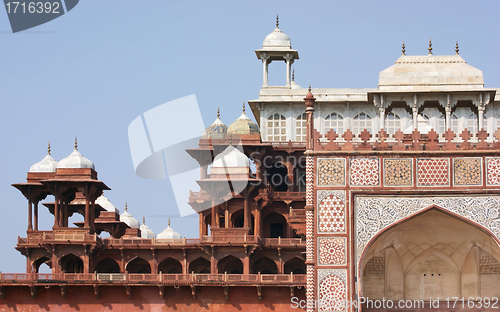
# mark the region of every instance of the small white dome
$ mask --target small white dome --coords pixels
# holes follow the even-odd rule
[[[230,145],[222,152],[215,157],[212,167],[217,168],[240,167],[249,167],[249,160],[247,156],[240,151],[234,147]]]
[[[94,164],[88,159],[82,156],[76,148],[75,149],[68,157],[67,157],[58,162],[57,168],[90,168],[95,169]]]
[[[278,26],[277,26],[273,32],[266,36],[266,37],[263,43],[263,48],[287,48],[291,49],[291,41],[289,37],[280,30]]]
[[[145,218],[143,215],[143,223],[140,227],[141,233],[141,238],[151,239],[155,237],[155,233],[146,225],[145,224]]]
[[[39,162],[31,166],[29,172],[55,172],[58,165],[58,163],[49,153]]]
[[[169,219],[167,228],[157,235],[157,239],[181,239],[181,238],[180,234],[174,231],[170,226],[170,219]]]
[[[119,213],[119,210],[103,195],[102,195],[96,199],[95,202],[95,203],[100,205],[101,207],[105,209],[109,212],[114,212]]]
[[[125,211],[124,213],[120,215],[120,221],[125,223],[131,228],[140,228],[140,224],[139,223],[128,211],[127,204],[125,206]]]

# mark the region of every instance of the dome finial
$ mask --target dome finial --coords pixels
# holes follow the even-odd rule
[[[292,80],[293,82],[295,77],[294,74],[294,68],[292,71]]]
[[[245,112],[245,102],[243,102],[243,107],[242,110],[244,114]]]
[[[169,228],[171,224],[170,219],[169,217],[168,219],[168,226]]]
[[[128,211],[128,206],[126,201],[125,206],[125,211]]]
[[[276,20],[276,28],[280,29],[279,28],[279,17],[277,13]]]
[[[145,225],[145,216],[143,214],[143,225]]]
[[[311,85],[309,83],[309,87],[308,90],[310,94],[311,92]]]
[[[456,55],[459,55],[459,49],[458,40],[456,43],[455,49]]]
[[[220,110],[218,106],[217,114],[217,118],[220,119]]]
[[[74,146],[75,150],[78,150],[78,146],[77,137],[75,137],[75,141]]]
[[[430,38],[429,40],[428,55],[432,55],[432,43]]]
[[[51,149],[50,140],[48,143],[47,154],[50,155],[51,155]]]
[[[405,52],[406,52],[405,48],[405,44],[403,40],[402,49],[402,55],[406,55]]]

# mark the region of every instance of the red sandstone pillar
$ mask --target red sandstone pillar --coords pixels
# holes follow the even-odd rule
[[[90,228],[90,199],[89,190],[89,186],[90,185],[86,184],[85,189],[85,208],[84,227],[86,228]]]
[[[28,230],[33,230],[32,221],[32,205],[33,207],[32,202],[30,198],[28,201]]]
[[[35,201],[34,208],[34,230],[37,231],[38,231],[38,201]]]
[[[250,264],[248,252],[246,246],[245,248],[245,256],[243,266],[243,274],[250,274],[250,267],[249,269]]]
[[[57,193],[57,186],[54,186],[55,191],[54,193],[55,197],[54,214],[54,228],[60,227],[59,226],[59,196]]]
[[[250,227],[250,215],[249,210],[248,195],[248,190],[245,190],[243,194],[244,200],[244,227],[245,229],[249,229]]]

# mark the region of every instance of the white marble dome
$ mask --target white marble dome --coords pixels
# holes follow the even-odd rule
[[[140,228],[140,224],[139,223],[128,211],[127,204],[125,206],[125,211],[124,213],[120,215],[120,221],[125,223],[131,228]]]
[[[29,172],[55,172],[57,167],[58,163],[49,153],[39,162],[31,166]]]
[[[287,35],[281,31],[277,25],[273,32],[266,36],[263,43],[263,48],[284,48],[291,49],[291,41],[288,35]]]
[[[143,215],[143,223],[140,227],[141,233],[141,238],[151,239],[155,237],[155,233],[146,225],[145,224],[145,218]]]
[[[105,211],[119,213],[119,211],[104,195],[100,195],[95,201],[95,203],[100,205],[103,208],[107,210]]]
[[[90,160],[86,158],[78,151],[76,143],[75,144],[75,148],[73,152],[67,157],[58,162],[57,168],[90,168],[95,169],[94,165]]]
[[[247,156],[236,148],[230,145],[222,152],[215,157],[212,167],[217,168],[242,167],[249,167],[249,160]]]
[[[157,235],[157,239],[181,239],[181,238],[180,234],[174,231],[170,226],[170,219],[169,219],[167,228]]]

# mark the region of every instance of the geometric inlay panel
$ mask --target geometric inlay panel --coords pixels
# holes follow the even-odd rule
[[[417,161],[417,170],[418,174],[417,176],[418,186],[449,186],[449,158],[418,158]]]
[[[389,159],[385,158],[384,161],[384,186],[412,186],[413,184],[412,174],[413,170],[413,159],[409,158],[410,159],[401,158],[393,159]]]
[[[454,171],[453,169],[454,181],[454,185],[459,186],[467,186],[482,185],[482,158],[454,158],[453,163]]]
[[[345,191],[319,191],[318,194],[318,232],[339,233],[345,233]]]
[[[326,238],[320,237],[318,239],[319,265],[341,265],[346,263],[346,237],[336,237]]]
[[[347,296],[346,269],[318,269],[319,308],[318,311],[345,311],[345,308]]]
[[[350,160],[350,186],[379,186],[379,158],[355,158]]]
[[[318,186],[345,186],[346,182],[345,183],[346,160],[345,158],[318,158]]]
[[[355,239],[356,249],[355,247],[356,266],[358,265],[362,253],[371,239],[386,228],[395,223],[417,213],[422,210],[433,206],[437,206],[468,219],[490,231],[497,239],[500,239],[500,196],[492,195],[477,195],[465,196],[456,195],[452,196],[442,196],[438,197],[426,196],[386,196],[355,196],[354,203]]]
[[[486,160],[487,171],[486,169],[487,176],[487,185],[500,185],[500,158],[496,157],[487,157]]]

